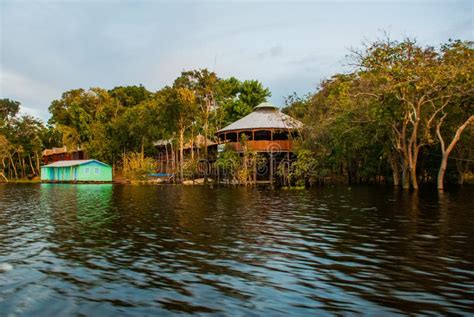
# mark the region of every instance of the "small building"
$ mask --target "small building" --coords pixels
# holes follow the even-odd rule
[[[89,159],[91,160],[74,160],[58,161],[41,167],[41,180],[44,182],[112,182],[112,167],[109,165],[97,160]]]
[[[82,149],[70,150],[65,146],[59,148],[45,149],[42,154],[43,158],[43,163],[48,164],[64,160],[82,160],[87,159],[87,155],[85,153]]]

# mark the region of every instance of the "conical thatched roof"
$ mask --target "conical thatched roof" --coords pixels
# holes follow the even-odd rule
[[[255,107],[253,112],[231,124],[216,132],[221,133],[229,131],[260,129],[276,129],[291,130],[301,128],[303,124],[299,121],[281,112],[279,108],[269,103],[265,102]]]

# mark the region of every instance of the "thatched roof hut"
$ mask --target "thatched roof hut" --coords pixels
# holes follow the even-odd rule
[[[299,121],[281,112],[279,108],[267,102],[265,102],[255,107],[253,112],[231,124],[220,130],[216,133],[220,134],[224,132],[250,130],[262,129],[283,130],[295,130],[302,127],[302,123]]]
[[[248,147],[259,152],[272,152],[276,151],[285,152],[291,151],[292,147],[292,138],[298,134],[298,130],[302,128],[303,124],[299,121],[281,112],[279,108],[269,103],[265,102],[254,108],[253,112],[231,124],[218,131],[217,134],[221,143],[230,143],[238,151],[242,150],[242,141],[244,136]]]

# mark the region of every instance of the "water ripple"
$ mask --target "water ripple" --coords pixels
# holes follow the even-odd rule
[[[469,315],[474,307],[474,220],[470,188],[439,195],[432,192],[410,193],[382,188],[327,188],[308,191],[276,191],[268,189],[183,187],[168,186],[46,185],[0,185],[0,315],[25,316],[48,315],[155,315],[186,314],[303,316],[348,315]]]

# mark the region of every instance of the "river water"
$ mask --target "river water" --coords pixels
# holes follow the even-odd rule
[[[0,316],[119,316],[172,315],[178,313],[187,313],[235,316],[305,316],[352,315],[392,316],[411,314],[442,315],[468,315],[474,312],[474,227],[473,188],[458,189],[441,195],[433,191],[422,191],[417,194],[381,187],[329,187],[310,190],[275,190],[259,188],[99,185],[10,185],[0,185]]]

